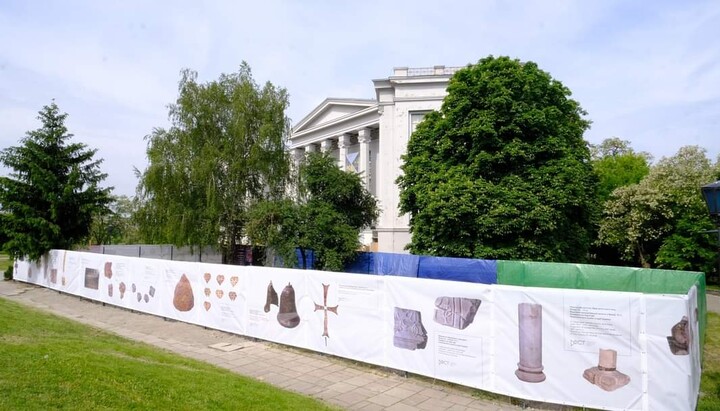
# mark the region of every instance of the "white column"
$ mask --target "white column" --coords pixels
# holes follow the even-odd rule
[[[332,150],[333,146],[333,140],[328,139],[321,141],[321,151],[324,153],[328,153]]]
[[[296,170],[298,169],[301,162],[304,156],[305,150],[302,146],[297,148],[292,149],[292,160]]]
[[[314,144],[309,144],[304,147],[305,149],[305,153],[310,153],[317,152],[317,146]]]
[[[360,145],[359,160],[359,168],[360,176],[366,189],[370,190],[369,189],[370,174],[369,163],[369,147],[371,139],[371,129],[365,128],[358,131],[358,141]]]
[[[348,134],[343,134],[338,137],[339,157],[339,166],[342,170],[346,170],[347,149],[351,144],[351,136]]]

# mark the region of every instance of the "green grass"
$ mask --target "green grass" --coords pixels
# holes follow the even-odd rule
[[[11,265],[12,261],[9,257],[9,256],[3,253],[0,253],[0,275],[6,271]],[[10,278],[5,278],[8,279]]]
[[[708,322],[705,340],[703,366],[703,370],[700,389],[700,397],[697,410],[720,410],[720,315],[714,313],[708,312],[707,317]]]
[[[326,405],[302,395],[291,393],[201,362],[177,356],[144,344],[134,342],[64,319],[37,311],[0,298],[0,401],[0,410],[35,410],[58,409],[89,410],[116,409],[231,410],[308,410],[331,409]]]

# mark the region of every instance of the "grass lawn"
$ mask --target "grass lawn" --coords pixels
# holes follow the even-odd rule
[[[9,268],[12,262],[7,254],[0,253],[0,276]],[[1,282],[3,280],[1,279],[0,279]]]
[[[34,310],[0,298],[0,410],[70,409],[77,410],[124,409],[223,410],[308,410],[331,409],[326,405],[301,395],[288,392],[201,362],[177,356],[141,343],[134,342],[64,319]]]
[[[697,410],[720,410],[720,315],[709,312],[704,350],[703,371],[700,390],[701,392]]]

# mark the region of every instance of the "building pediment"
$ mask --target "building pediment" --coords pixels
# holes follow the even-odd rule
[[[350,118],[356,115],[359,115],[374,107],[377,107],[377,101],[368,99],[352,99],[328,98],[319,105],[309,114],[298,123],[293,129],[294,134],[300,133],[334,123],[343,119]]]

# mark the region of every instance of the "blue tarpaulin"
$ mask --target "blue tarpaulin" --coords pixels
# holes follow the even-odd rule
[[[359,252],[357,259],[346,267],[345,272],[378,275],[389,275],[426,278],[493,284],[497,283],[497,266],[496,261],[475,259],[420,256],[408,254],[378,253]]]
[[[489,284],[497,284],[497,262],[494,260],[487,260],[460,258],[439,257],[421,256],[419,259],[418,278],[427,278]]]

